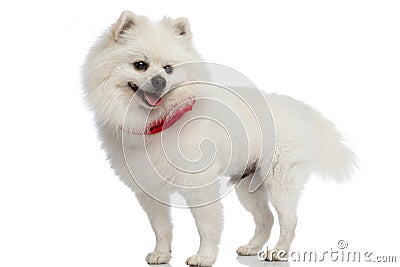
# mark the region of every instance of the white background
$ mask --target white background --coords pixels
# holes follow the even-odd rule
[[[196,46],[208,61],[227,65],[246,75],[260,88],[290,95],[315,107],[334,122],[345,133],[350,145],[359,157],[360,170],[354,176],[352,182],[340,185],[324,183],[314,177],[307,186],[300,203],[297,234],[292,250],[336,250],[339,239],[347,240],[351,251],[371,251],[378,255],[396,255],[400,262],[399,243],[399,143],[400,37],[400,5],[398,1],[237,1],[114,1],[16,1],[0,4],[1,61],[0,96],[1,131],[0,136],[0,266],[147,266],[143,258],[154,247],[154,237],[146,216],[137,203],[133,194],[113,175],[99,146],[90,114],[83,105],[80,84],[80,69],[87,51],[97,36],[115,20],[125,8],[157,20],[166,15],[173,17],[187,16],[190,20]],[[252,217],[241,207],[233,193],[223,200],[225,207],[225,228],[216,266],[268,266],[274,264],[258,262],[255,258],[236,257],[235,251],[238,246],[246,243],[253,233]],[[183,266],[185,258],[197,252],[198,236],[189,210],[175,209],[173,213],[175,227],[171,266]],[[277,241],[278,228],[275,224],[269,247]],[[290,263],[294,266],[309,264]]]

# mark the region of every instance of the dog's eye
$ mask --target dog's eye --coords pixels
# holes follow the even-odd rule
[[[171,74],[173,71],[173,67],[169,65],[165,65],[167,66],[164,66],[165,72],[169,74]]]
[[[133,63],[134,67],[138,70],[144,71],[147,70],[148,66],[148,64],[146,62],[142,61],[138,61]]]

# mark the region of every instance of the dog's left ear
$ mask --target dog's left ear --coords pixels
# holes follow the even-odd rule
[[[127,30],[134,27],[135,25],[136,18],[135,14],[130,11],[123,11],[118,20],[113,24],[112,28],[112,32],[114,41],[118,41]]]
[[[173,22],[173,27],[175,31],[178,35],[183,36],[191,37],[192,35],[190,29],[190,25],[188,19],[184,17],[182,17],[175,19]]]

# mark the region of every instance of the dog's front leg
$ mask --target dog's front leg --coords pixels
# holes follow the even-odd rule
[[[200,238],[200,246],[197,254],[190,257],[186,260],[187,265],[200,266],[212,266],[216,259],[218,252],[218,247],[222,231],[223,225],[222,205],[220,201],[218,201],[211,204],[207,204],[204,206],[191,208],[191,211],[196,223]],[[190,196],[187,203],[190,205]]]
[[[146,257],[146,261],[150,264],[160,264],[169,263],[171,256],[172,229],[172,225],[170,211],[170,207],[157,201],[146,194],[142,192],[137,192],[136,195],[142,207],[147,214],[148,217],[156,237],[156,244],[154,252],[149,253]]]

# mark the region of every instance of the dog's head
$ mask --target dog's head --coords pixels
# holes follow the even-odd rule
[[[104,34],[92,48],[87,57],[83,69],[83,84],[85,98],[90,108],[94,110],[97,122],[108,127],[119,129],[123,127],[132,132],[144,133],[148,125],[163,119],[178,105],[192,98],[190,86],[182,87],[173,90],[177,85],[191,79],[189,71],[177,71],[178,66],[185,63],[203,60],[192,44],[192,36],[189,23],[186,18],[171,19],[165,18],[157,22],[149,21],[146,17],[138,16],[129,11],[124,11],[116,22]]]

